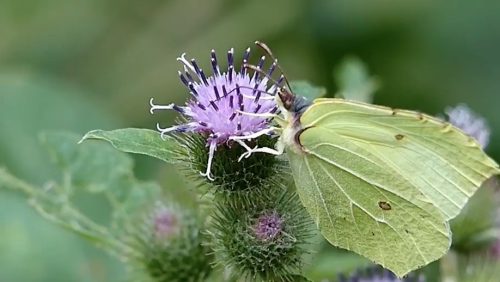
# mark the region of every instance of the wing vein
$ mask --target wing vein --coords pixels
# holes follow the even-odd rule
[[[331,215],[327,205],[326,204],[325,200],[324,200],[322,192],[316,180],[316,178],[311,169],[308,161],[307,158],[304,158],[305,163],[311,177],[313,181],[319,196],[320,196],[322,203],[324,208],[327,213],[330,223],[334,232],[335,237],[335,241],[337,241],[337,235],[334,223],[333,223]],[[319,218],[319,212],[317,212],[317,216],[319,220]],[[347,244],[349,247],[349,240],[347,240]],[[319,224],[319,221],[320,220],[315,221]],[[316,206],[319,207],[319,205]]]
[[[385,220],[381,220],[372,214],[367,210],[360,205],[355,202],[342,187],[321,163],[317,163],[321,168],[335,184],[340,190],[348,199],[351,203],[351,213],[353,217],[353,220],[358,230],[358,233],[362,235],[361,231],[360,231],[353,214],[352,213],[352,204],[356,205],[361,210],[374,220],[376,221],[378,225],[381,223],[385,224],[391,228],[404,242],[409,243],[407,239],[398,232],[397,229],[384,219]],[[415,247],[422,259],[426,262],[426,259],[422,252],[419,248],[415,241],[412,239],[412,243]],[[383,261],[385,261],[383,254],[379,248],[379,253]],[[407,214],[412,215],[401,206],[394,204],[401,208]],[[384,198],[388,198],[387,197],[375,188],[375,190],[384,196]],[[383,235],[383,233],[379,226],[380,231]],[[385,240],[385,236],[381,237]],[[372,186],[373,184],[368,183]],[[408,236],[411,237],[413,236]]]
[[[475,186],[481,185],[481,183],[477,183],[467,175],[461,170],[459,169],[453,164],[444,159],[443,157],[437,154],[422,143],[420,142],[418,138],[414,138],[415,142],[419,144],[419,146],[432,154],[446,163],[447,163],[456,171]],[[419,135],[423,138],[429,142],[441,148],[449,153],[455,153],[457,152],[452,152],[448,150],[448,148],[443,146],[436,142],[431,138],[426,137],[426,135]],[[414,135],[413,133],[402,129],[398,127],[393,126],[375,121],[374,122],[382,126],[390,127],[404,132],[410,135]],[[479,172],[472,167],[466,164],[459,157],[457,160],[468,168],[486,178],[488,176],[483,173]],[[483,166],[485,165],[481,163]]]
[[[313,155],[319,159],[336,167],[342,170],[363,181],[373,186],[381,188],[390,193],[397,195],[397,196],[406,200],[403,196],[397,194],[386,187],[380,184],[373,181],[369,181],[361,176],[346,168],[335,162],[316,153],[312,151],[307,152]],[[434,217],[433,215],[427,212],[428,216]],[[441,233],[437,227],[433,225],[433,227]],[[405,210],[408,214],[414,218],[412,215]],[[338,148],[343,149],[342,147],[338,147]],[[425,208],[421,210],[425,211]],[[351,200],[350,197],[349,200]],[[317,186],[316,182],[315,183]]]

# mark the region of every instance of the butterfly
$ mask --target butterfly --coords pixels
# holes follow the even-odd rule
[[[450,220],[457,216],[468,200],[485,180],[500,173],[499,165],[484,153],[476,141],[449,123],[423,113],[380,106],[336,98],[321,98],[310,102],[285,88],[279,88],[276,101],[280,108],[280,114],[271,116],[277,126],[270,129],[280,135],[275,148],[252,148],[241,157],[248,157],[256,151],[278,155],[286,153],[292,172],[298,195],[324,237],[335,246],[350,250],[364,256],[401,276],[442,257],[449,249],[451,242]],[[272,55],[269,49],[264,43],[256,43]],[[256,138],[259,134],[244,138]]]

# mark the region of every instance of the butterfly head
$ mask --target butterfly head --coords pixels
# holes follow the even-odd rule
[[[277,93],[277,103],[280,108],[285,111],[291,113],[295,115],[299,115],[303,113],[312,103],[312,102],[301,96],[296,95],[286,88],[280,88]]]
[[[277,94],[277,102],[280,107],[284,110],[288,112],[292,112],[295,101],[295,95],[292,94],[288,89],[284,88],[279,88]]]

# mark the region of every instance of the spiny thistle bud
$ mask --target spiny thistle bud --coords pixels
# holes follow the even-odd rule
[[[300,204],[296,194],[286,191],[284,187],[279,187],[284,189],[278,193],[269,193],[265,195],[246,197],[229,197],[224,205],[218,205],[216,214],[213,219],[213,229],[211,233],[213,237],[212,247],[216,255],[216,259],[219,264],[233,270],[234,275],[243,276],[254,279],[260,278],[266,281],[287,281],[299,273],[303,263],[303,255],[308,253],[307,247],[309,239],[313,234],[313,227],[310,218]]]
[[[394,274],[388,270],[384,269],[380,267],[373,267],[375,268],[370,268],[363,270],[359,270],[347,277],[344,275],[340,275],[338,281],[341,282],[425,282],[425,279],[423,275],[418,275],[411,273],[407,276],[403,278],[399,278]]]
[[[184,71],[179,72],[180,81],[187,87],[191,97],[185,106],[170,105],[157,105],[150,101],[151,113],[157,110],[174,110],[182,115],[184,121],[179,124],[168,128],[163,128],[157,124],[162,137],[168,133],[187,133],[181,141],[185,143],[184,162],[198,174],[205,176],[217,187],[222,191],[235,191],[244,190],[250,187],[258,187],[275,173],[276,168],[282,164],[273,155],[267,154],[243,158],[244,153],[259,148],[273,148],[276,140],[269,135],[273,132],[270,122],[270,116],[278,111],[274,96],[284,79],[283,75],[276,81],[269,79],[277,67],[277,61],[273,62],[267,71],[262,70],[265,62],[264,55],[255,67],[258,71],[249,72],[246,66],[250,55],[250,47],[244,53],[242,63],[238,71],[234,63],[234,49],[229,50],[227,54],[227,71],[222,71],[213,49],[211,56],[212,76],[207,76],[194,59],[188,61],[183,54],[178,60],[184,64]]]
[[[490,133],[490,129],[485,119],[474,113],[467,105],[461,104],[455,107],[447,108],[445,111],[448,117],[449,122],[455,126],[461,129],[463,132],[476,139],[483,149],[488,145],[489,141]]]
[[[134,263],[138,264],[140,269],[149,276],[149,280],[157,282],[176,281],[203,281],[208,275],[211,269],[210,264],[211,257],[207,256],[207,252],[206,248],[202,246],[202,240],[200,232],[201,225],[200,221],[195,215],[190,212],[181,210],[175,207],[168,207],[162,204],[157,204],[154,208],[144,220],[142,226],[136,226],[137,229],[133,230],[131,241],[135,249],[139,251],[140,256],[134,259]]]

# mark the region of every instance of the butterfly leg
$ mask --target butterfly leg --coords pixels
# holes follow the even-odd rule
[[[242,146],[243,148],[247,150],[248,151],[243,154],[245,154],[251,151],[252,151],[252,147],[251,149],[244,141],[240,140],[233,140]]]

